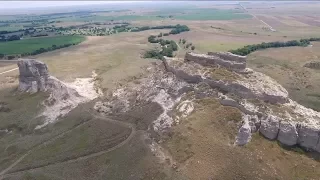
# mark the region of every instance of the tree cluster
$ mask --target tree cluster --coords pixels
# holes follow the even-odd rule
[[[185,45],[184,48],[187,49],[190,47],[190,48],[192,51],[195,50],[195,46],[191,43],[186,43],[188,44],[185,43],[188,42],[184,39],[179,39],[179,44],[182,44],[180,43],[185,44],[187,45]]]
[[[151,26],[136,27],[132,28],[131,31],[132,32],[138,32],[147,30],[158,29],[173,29],[168,33],[164,33],[163,36],[168,36],[170,34],[178,34],[182,32],[188,31],[190,30],[188,26],[184,25],[176,24],[178,25],[169,25],[157,26],[149,27]]]
[[[21,37],[18,35],[13,35],[9,36],[6,36],[8,37],[2,36],[0,36],[0,42],[11,41],[20,40]]]
[[[292,41],[282,42],[270,42],[266,43],[264,42],[260,44],[248,45],[238,49],[234,50],[230,50],[231,53],[244,56],[250,54],[250,53],[255,51],[264,49],[269,48],[289,47],[292,46],[307,46],[309,45],[311,41],[320,41],[320,38],[309,38],[309,39],[291,40]]]
[[[52,51],[54,50],[63,48],[68,47],[73,45],[77,45],[74,43],[68,43],[70,44],[65,44],[57,46],[58,45],[52,45],[51,47],[45,48],[41,48],[34,51],[30,53],[26,53],[20,55],[22,56],[24,56],[35,55],[40,54],[46,52]]]
[[[7,57],[8,60],[14,59],[17,56],[25,57],[26,56],[41,54],[42,53],[52,51],[54,50],[63,48],[68,47],[74,45],[76,45],[76,43],[67,43],[69,44],[58,45],[60,46],[54,45],[50,46],[52,47],[45,48],[41,48],[29,53],[25,53],[18,55],[12,55],[0,54],[0,59],[6,57]]]

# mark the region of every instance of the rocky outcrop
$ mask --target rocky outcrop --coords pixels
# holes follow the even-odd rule
[[[216,56],[222,59],[230,61],[238,62],[242,63],[246,63],[246,56],[242,56],[238,55],[228,52],[208,52],[207,54],[211,56]]]
[[[18,89],[23,92],[26,92],[35,93],[39,91],[46,91],[46,87],[48,78],[49,77],[48,70],[48,69],[45,63],[38,61],[30,59],[23,59],[18,61],[19,73],[20,73],[19,78],[19,87]]]
[[[223,105],[237,108],[243,113],[242,122],[235,140],[235,144],[240,145],[244,145],[250,141],[252,133],[258,132],[262,135],[271,140],[277,140],[282,144],[289,146],[293,146],[298,145],[304,148],[320,152],[320,113],[304,107],[293,101],[288,96],[288,92],[279,84],[271,78],[261,73],[245,68],[245,57],[235,55],[228,53],[209,53],[209,55],[202,55],[191,53],[187,53],[184,61],[174,60],[165,60],[155,66],[149,77],[142,79],[140,83],[131,86],[123,87],[114,92],[113,98],[107,102],[98,102],[95,107],[96,111],[106,114],[115,113],[128,110],[138,102],[142,100],[156,102],[162,107],[163,112],[153,124],[153,128],[158,132],[170,128],[172,125],[181,121],[193,111],[197,111],[197,106],[193,106],[192,102],[196,99],[200,99],[208,97],[215,98]],[[241,64],[240,68],[237,66]]]
[[[186,53],[185,57],[185,61],[193,61],[200,64],[204,66],[222,66],[228,69],[236,71],[240,71],[245,69],[246,67],[246,63],[244,62],[232,61],[224,59],[221,59],[219,56],[202,54],[198,54],[190,52],[191,53]]]
[[[243,123],[241,127],[239,128],[235,143],[236,144],[241,146],[247,144],[251,139],[252,131],[251,133],[251,128],[249,122],[250,116],[246,115],[244,115],[243,118]]]
[[[320,69],[320,61],[311,61],[313,62],[309,62],[304,65],[304,67],[310,68],[313,69]]]
[[[267,138],[271,140],[273,140],[277,138],[279,131],[280,118],[272,115],[268,115],[268,116],[262,119],[261,121],[261,125],[259,131],[262,134]]]
[[[95,98],[99,95],[94,88],[93,83],[94,85],[93,78],[85,78],[79,79],[78,77],[74,83],[65,83],[52,76],[49,75],[47,65],[44,63],[36,60],[30,59],[23,59],[18,61],[19,73],[20,71],[19,80],[19,90],[23,92],[31,93],[35,93],[40,91],[49,93],[49,98],[45,100],[42,104],[44,105],[44,110],[40,116],[46,117],[46,121],[42,125],[38,125],[36,129],[42,128],[48,124],[54,122],[57,118],[65,115],[81,103],[86,102]]]
[[[167,71],[172,72],[177,77],[189,83],[195,83],[204,82],[211,86],[212,88],[216,88],[224,92],[227,92],[235,94],[243,98],[250,99],[258,99],[275,104],[276,103],[284,103],[288,102],[288,92],[280,85],[274,81],[270,78],[262,74],[263,73],[254,72],[250,74],[246,74],[247,78],[228,80],[230,81],[225,81],[218,79],[216,79],[210,75],[210,70],[205,70],[213,67],[210,66],[215,64],[216,57],[211,59],[206,57],[209,55],[199,55],[192,53],[187,53],[185,57],[186,63],[180,64],[176,64],[172,61],[163,61]],[[243,64],[245,69],[245,62],[244,64]],[[235,73],[234,71],[229,73]]]
[[[280,124],[279,129],[279,133],[277,139],[280,142],[285,145],[290,146],[296,145],[298,140],[298,134],[297,129],[295,123],[286,121],[281,121]]]
[[[305,124],[303,125],[298,125],[300,126],[298,132],[298,144],[303,147],[310,150],[315,150],[319,152],[320,152],[319,144],[320,136],[320,129],[310,125],[305,125]]]

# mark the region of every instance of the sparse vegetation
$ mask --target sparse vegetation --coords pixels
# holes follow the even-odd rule
[[[161,33],[157,36],[152,35],[148,37],[148,42],[153,43],[158,43],[160,44],[162,49],[161,51],[155,50],[149,50],[145,52],[144,57],[145,58],[154,58],[162,60],[163,58],[163,56],[172,57],[174,56],[173,52],[178,50],[178,47],[176,43],[172,39],[171,41],[162,39],[157,39],[157,37],[162,37],[162,34],[164,37],[166,33],[163,34]],[[168,35],[171,34],[178,34],[182,32],[189,31],[189,29],[187,26],[178,24],[179,25],[173,26],[160,26],[163,27],[174,27],[174,29],[169,32]]]

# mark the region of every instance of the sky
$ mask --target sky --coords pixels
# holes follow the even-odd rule
[[[47,7],[63,6],[82,5],[86,5],[93,4],[91,5],[100,4],[121,3],[128,3],[128,1],[5,1],[0,1],[0,9],[5,9],[28,8]],[[130,2],[136,2],[134,1],[129,1]]]

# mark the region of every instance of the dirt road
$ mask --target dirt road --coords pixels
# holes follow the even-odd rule
[[[11,165],[6,169],[1,172],[0,173],[0,180],[11,175],[18,173],[22,173],[28,171],[37,169],[45,167],[63,163],[70,163],[85,160],[89,158],[90,158],[102,155],[102,154],[110,152],[121,147],[127,143],[133,138],[136,133],[136,130],[135,125],[128,123],[112,119],[98,115],[93,115],[93,119],[92,119],[81,124],[69,130],[64,132],[57,136],[41,144],[30,150],[18,159]],[[31,168],[13,172],[6,174],[9,171],[15,166],[19,163],[28,155],[33,151],[61,137],[75,129],[86,124],[90,121],[92,121],[93,120],[101,120],[113,123],[122,126],[124,126],[131,129],[131,134],[123,141],[117,145],[113,147],[112,148],[86,155],[63,161],[53,163]]]
[[[16,68],[2,72],[0,72],[0,75],[3,74],[17,70],[19,69],[17,68]]]

